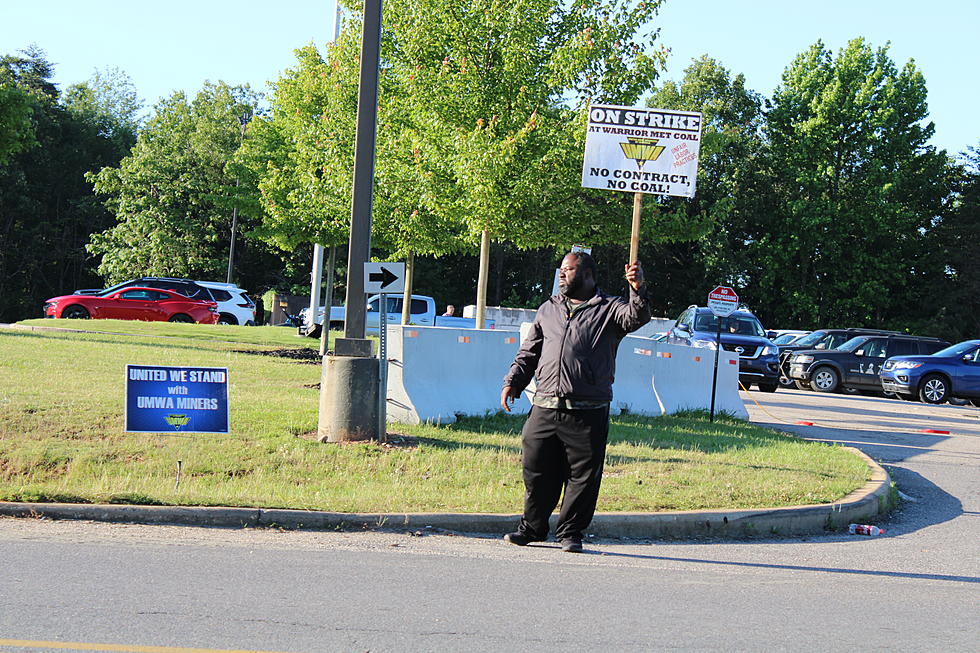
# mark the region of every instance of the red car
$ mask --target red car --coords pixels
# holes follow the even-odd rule
[[[87,318],[182,322],[189,323],[216,324],[219,318],[216,302],[191,299],[178,293],[161,289],[138,287],[128,287],[104,296],[86,295],[65,295],[46,300],[44,307],[44,316],[51,318],[83,319]]]

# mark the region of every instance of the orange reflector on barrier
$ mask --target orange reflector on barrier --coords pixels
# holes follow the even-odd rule
[[[471,341],[471,337],[469,336],[459,336],[458,338],[458,342],[463,344],[470,343]]]
[[[507,344],[515,344],[518,340],[514,337],[506,337],[504,341],[506,345]]]
[[[733,365],[737,365],[738,363],[738,361],[733,359],[729,359],[729,364]]]
[[[418,337],[418,331],[416,330],[407,330],[403,333],[405,333],[405,337],[411,338],[415,338]]]
[[[658,351],[657,356],[663,358],[671,358],[672,354],[669,352],[659,352]]]
[[[639,348],[634,348],[634,353],[638,355],[652,356],[652,350]]]
[[[695,362],[699,362],[701,361],[701,357],[699,356],[695,356],[694,359]]]

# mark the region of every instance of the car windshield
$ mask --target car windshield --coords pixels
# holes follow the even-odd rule
[[[965,341],[940,350],[932,354],[932,356],[941,357],[951,357],[964,355],[977,347],[977,341]]]
[[[115,285],[98,292],[96,295],[103,297],[107,296],[125,287],[133,285],[133,281],[129,280]]]
[[[791,334],[790,333],[780,335],[771,341],[776,345],[782,344],[788,344],[792,342],[799,337],[799,334]]]
[[[813,345],[819,342],[823,338],[825,337],[827,332],[823,331],[815,331],[802,337],[793,343],[795,345],[800,345],[805,348]]]
[[[846,341],[838,347],[836,349],[840,351],[852,352],[856,350],[864,343],[868,340],[868,336],[858,336]]]
[[[756,318],[748,316],[732,316],[721,318],[721,327],[722,333],[726,333],[751,336],[764,337],[765,333],[760,322]],[[718,318],[712,314],[697,315],[695,329],[698,331],[716,331],[718,326],[717,322]]]

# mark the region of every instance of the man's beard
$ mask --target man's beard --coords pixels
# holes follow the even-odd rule
[[[559,281],[559,289],[561,294],[566,297],[570,297],[578,293],[583,287],[583,282],[580,277],[576,277],[569,281],[565,282]]]

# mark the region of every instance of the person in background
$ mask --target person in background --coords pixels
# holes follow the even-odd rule
[[[455,316],[455,306],[451,304],[447,304],[446,310],[443,314],[443,316],[446,316],[451,317]]]
[[[559,269],[559,293],[542,305],[503,382],[500,404],[507,413],[534,376],[537,382],[531,409],[522,431],[522,458],[525,493],[523,516],[516,531],[503,536],[508,543],[522,546],[548,538],[549,519],[564,489],[555,534],[564,552],[581,553],[583,535],[594,515],[600,487],[609,425],[609,411],[618,345],[624,337],[650,321],[651,316],[641,263],[626,264],[624,273],[629,286],[629,299],[607,295],[596,286],[596,264],[591,255],[581,252],[566,254]]]

